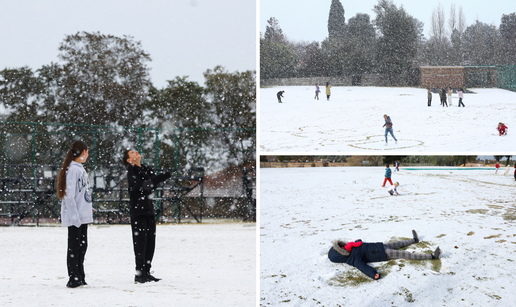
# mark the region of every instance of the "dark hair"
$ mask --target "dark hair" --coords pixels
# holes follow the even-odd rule
[[[384,165],[388,168],[389,166],[389,164]]]
[[[68,151],[64,161],[60,170],[58,174],[57,183],[57,196],[62,200],[66,194],[66,173],[72,160],[80,156],[84,150],[88,150],[87,144],[82,141],[74,141]]]
[[[128,149],[124,151],[123,156],[123,164],[126,166],[130,165],[130,163],[126,161],[131,157],[129,157],[129,153],[131,150],[132,149]]]

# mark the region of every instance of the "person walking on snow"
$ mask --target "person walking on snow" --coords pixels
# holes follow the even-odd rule
[[[386,145],[388,144],[388,140],[387,138],[389,132],[397,145],[397,140],[394,135],[393,133],[393,129],[392,128],[393,124],[390,118],[387,114],[384,114],[385,124],[382,126],[385,127],[385,139]]]
[[[399,162],[397,161],[395,161],[395,171],[399,172]]]
[[[385,187],[386,182],[388,181],[391,185],[392,186],[393,184],[391,178],[392,172],[390,168],[389,169],[389,164],[386,164],[385,177],[382,187]]]
[[[514,167],[515,171],[514,169],[514,176],[516,182],[516,163],[515,163]]]
[[[499,132],[499,136],[506,135],[507,135],[507,133],[506,129],[508,129],[508,127],[504,124],[501,122],[499,122],[497,129]]]
[[[345,263],[356,268],[369,277],[376,280],[382,276],[372,267],[366,263],[386,261],[393,259],[426,260],[436,260],[441,258],[441,251],[439,247],[431,254],[414,253],[398,249],[420,242],[417,232],[412,229],[413,239],[386,243],[367,243],[360,240],[353,242],[347,242],[340,240],[334,240],[332,246],[328,253],[328,257],[331,262],[338,263]]]
[[[318,85],[319,84],[316,84],[315,95],[314,99],[320,100],[319,99],[319,97],[320,89]]]
[[[464,96],[463,89],[459,89],[458,93],[459,97],[459,105],[458,105],[460,108],[461,104],[464,108],[465,106],[462,101],[463,99],[463,94]]]
[[[328,82],[326,84],[326,89],[327,101],[329,101],[331,93],[331,89],[332,85]]]
[[[282,103],[281,98],[283,97],[283,93],[286,91],[279,91],[277,94],[278,102],[281,103]]]
[[[497,162],[495,166],[496,170],[495,169],[495,174],[497,174],[498,170],[500,167],[499,163]]]
[[[430,108],[431,104],[432,98],[432,93],[430,88],[428,88],[428,94],[427,92],[428,100],[428,105]]]

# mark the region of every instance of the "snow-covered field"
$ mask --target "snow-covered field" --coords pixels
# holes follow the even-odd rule
[[[464,100],[465,108],[458,108],[458,94],[453,94],[453,105],[447,108],[441,106],[438,94],[433,94],[432,107],[427,107],[427,90],[419,88],[359,87],[332,87],[330,101],[326,100],[325,87],[321,86],[320,100],[314,100],[315,86],[286,86],[282,87],[262,88],[260,92],[260,111],[259,115],[260,147],[261,152],[374,152],[380,150],[393,150],[401,152],[487,152],[507,153],[516,151],[516,127],[514,119],[516,112],[516,93],[499,89],[470,89],[476,94],[465,94]],[[389,134],[389,145],[385,146],[383,114],[389,115],[393,122],[394,135],[399,140],[397,145]],[[509,127],[508,135],[500,137],[496,129],[499,122],[503,122]],[[281,90],[285,90],[283,103],[277,103],[276,93]]]
[[[67,288],[66,247],[67,229],[59,227],[0,227],[0,306],[207,306],[256,306],[256,226],[251,223],[227,223],[223,224],[157,225],[157,245],[152,268],[156,277],[163,279],[159,282],[134,284],[134,256],[132,248],[130,225],[90,225],[88,229],[89,244],[85,260],[85,267],[87,286],[74,289]]]
[[[516,299],[516,282],[514,277],[516,266],[516,185],[512,167],[508,176],[503,176],[503,170],[496,176],[494,169],[476,170],[461,170],[451,168],[428,170],[410,170],[403,168],[393,174],[393,182],[399,181],[400,196],[390,196],[382,186],[385,167],[344,167],[334,168],[261,169],[260,282],[260,306],[453,306],[514,306]],[[441,261],[428,260],[416,261],[397,260],[370,264],[383,273],[384,277],[376,282],[351,266],[329,262],[327,255],[333,239],[339,238],[350,241],[361,239],[367,242],[386,242],[398,238],[412,238],[411,229],[416,229],[423,242],[408,249],[418,252],[432,251],[439,245],[443,252]],[[355,285],[354,280],[362,281]]]

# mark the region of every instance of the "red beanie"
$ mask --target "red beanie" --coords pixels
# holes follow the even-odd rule
[[[350,242],[345,245],[344,248],[345,249],[349,252],[351,252],[353,247],[360,247],[362,245],[362,241],[358,241],[360,242]]]

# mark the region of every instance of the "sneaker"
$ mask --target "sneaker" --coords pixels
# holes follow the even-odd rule
[[[420,241],[420,240],[416,231],[414,230],[412,230],[412,232],[415,243],[419,243]]]
[[[385,145],[386,147],[388,144],[388,142],[386,142]]]
[[[432,259],[440,259],[441,253],[441,251],[439,247],[437,247],[437,248],[432,255]]]
[[[83,286],[83,283],[81,281],[77,280],[71,280],[67,283],[66,287],[71,288],[77,288]]]
[[[147,281],[152,281],[157,282],[162,279],[158,278],[157,278],[152,275],[149,273],[146,274]]]
[[[149,281],[146,276],[142,275],[140,276],[136,275],[134,281],[135,284],[141,284]]]

